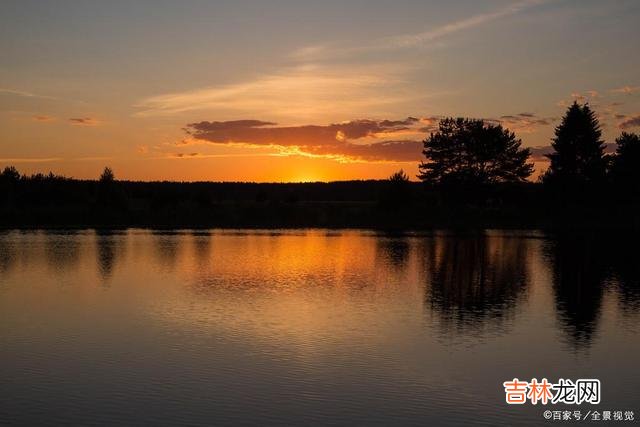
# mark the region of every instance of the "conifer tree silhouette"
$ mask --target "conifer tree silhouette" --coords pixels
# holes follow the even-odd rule
[[[611,171],[613,180],[616,184],[623,185],[629,184],[640,185],[640,135],[624,132],[616,139],[617,146],[616,153],[614,157]]]
[[[601,138],[601,129],[596,115],[587,104],[581,105],[574,101],[565,114],[560,125],[556,127],[552,145],[554,152],[546,156],[550,159],[550,166],[544,177],[545,182],[577,183],[582,182],[592,183],[603,180],[606,174],[607,159],[604,155],[604,144]]]

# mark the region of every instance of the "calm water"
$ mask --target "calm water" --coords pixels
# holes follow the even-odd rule
[[[640,263],[635,246],[610,239],[494,231],[470,235],[443,233],[398,236],[356,231],[265,231],[157,232],[132,230],[118,233],[74,232],[0,232],[0,423],[28,425],[49,424],[147,424],[152,425],[235,424],[434,425],[476,423],[489,425],[550,424],[542,419],[543,406],[506,406],[502,382],[514,378],[599,378],[602,382],[602,410],[633,410],[640,419]]]

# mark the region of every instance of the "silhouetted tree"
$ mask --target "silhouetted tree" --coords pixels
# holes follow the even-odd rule
[[[483,184],[502,182],[522,182],[533,173],[533,164],[527,163],[531,150],[521,148],[521,142],[513,133],[499,125],[488,124],[481,120],[461,118],[448,118],[440,121],[438,131],[425,140],[423,153],[429,161],[420,163],[420,179],[426,182],[442,184],[448,183]]]
[[[115,180],[115,176],[112,169],[109,167],[105,167],[100,177],[100,182],[105,183],[109,183],[114,181]]]
[[[101,210],[99,214],[106,218],[114,218],[115,215],[119,215],[126,207],[126,195],[124,194],[122,186],[117,183],[115,179],[115,176],[111,168],[105,167],[100,177],[97,188],[97,201]]]
[[[384,197],[383,202],[391,206],[397,206],[399,204],[408,202],[411,198],[411,186],[408,175],[401,169],[391,175],[388,180],[389,183]]]
[[[400,169],[400,170],[394,173],[390,176],[389,181],[393,183],[404,183],[409,181],[409,177],[408,176],[403,170],[404,169]]]
[[[550,166],[543,179],[547,182],[575,183],[580,182],[596,182],[601,180],[605,177],[607,161],[604,155],[604,144],[601,138],[601,129],[597,117],[587,104],[583,105],[574,102],[568,109],[560,124],[555,130],[555,136],[551,145],[555,151],[547,156],[551,162]]]
[[[19,180],[21,175],[20,174],[18,170],[13,166],[7,166],[0,175],[0,179],[1,179],[6,182],[15,182]]]
[[[613,179],[617,184],[624,186],[632,186],[636,187],[640,186],[640,136],[636,134],[623,132],[616,140],[617,145],[616,154],[613,159],[611,174]]]
[[[0,174],[0,206],[9,206],[13,204],[17,185],[20,180],[21,176],[17,169],[13,166],[7,166]]]

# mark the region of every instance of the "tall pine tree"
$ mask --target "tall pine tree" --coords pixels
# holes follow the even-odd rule
[[[587,104],[583,105],[574,102],[568,109],[560,124],[555,130],[555,136],[551,145],[555,151],[547,156],[551,162],[549,169],[544,176],[545,182],[582,183],[597,182],[603,180],[606,173],[606,159],[604,155],[604,143],[601,138],[601,129],[597,117]]]

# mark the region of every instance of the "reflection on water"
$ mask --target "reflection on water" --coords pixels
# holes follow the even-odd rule
[[[196,233],[192,233],[193,239],[194,248],[195,260],[198,264],[204,267],[208,264],[210,260],[212,255],[211,250],[211,232],[198,232]]]
[[[114,267],[117,260],[116,258],[124,255],[125,248],[123,244],[124,238],[126,237],[123,233],[100,230],[96,232],[96,245],[97,267],[104,285],[108,285],[108,284],[113,273]]]
[[[163,231],[153,232],[155,243],[155,248],[157,260],[157,264],[169,270],[174,270],[179,250],[183,240],[181,235],[171,232]]]
[[[5,274],[9,272],[10,268],[15,261],[16,252],[15,247],[6,237],[9,232],[0,230],[0,273]]]
[[[380,236],[376,241],[377,247],[386,264],[397,270],[402,270],[406,268],[407,260],[409,256],[411,248],[409,239],[407,236],[399,235],[397,236]]]
[[[80,249],[80,242],[76,231],[63,231],[65,232],[47,233],[44,235],[45,241],[45,249],[44,254],[51,270],[58,272],[63,272],[67,270],[71,270],[76,266],[79,261]]]
[[[598,325],[605,286],[606,271],[607,265],[606,260],[600,256],[604,251],[597,243],[584,236],[564,236],[560,235],[548,245],[548,255],[553,271],[553,285],[556,307],[564,329],[576,346],[588,345],[592,339]]]
[[[540,422],[542,410],[535,407],[505,408],[501,381],[515,377],[595,377],[603,381],[603,409],[638,410],[640,375],[635,363],[640,353],[640,270],[633,238],[490,231],[475,233],[382,234],[356,231],[127,231],[28,232],[8,231],[0,233],[0,376],[3,386],[0,422],[25,425],[54,424],[328,424],[404,425],[461,424],[482,420],[490,426]]]
[[[442,323],[448,329],[453,328],[463,332],[468,329],[483,327],[485,323],[493,323],[497,326],[502,326],[504,317],[512,317],[520,300],[525,297],[528,283],[527,261],[529,253],[528,239],[500,236],[489,236],[484,233],[475,235],[465,235],[455,238],[440,236],[427,240],[423,246],[425,252],[422,257],[425,263],[427,282],[426,289],[430,309],[442,317]]]
[[[609,288],[616,293],[623,313],[631,314],[638,311],[638,284],[640,277],[637,261],[636,240],[617,236],[579,235],[567,235],[562,234],[554,236],[547,244],[546,257],[550,262],[553,272],[553,287],[558,315],[569,338],[576,347],[588,346],[598,328],[605,293]]]

